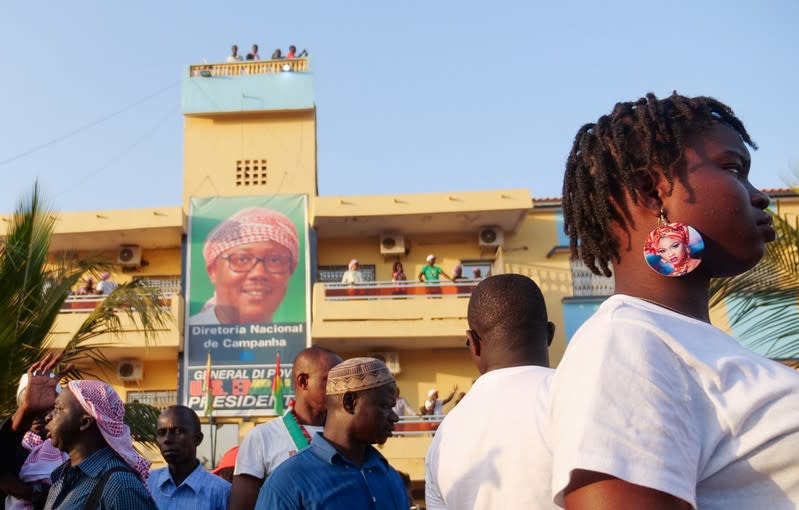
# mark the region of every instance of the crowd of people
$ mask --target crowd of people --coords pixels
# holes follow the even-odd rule
[[[528,276],[505,274],[483,279],[469,296],[465,345],[480,377],[439,425],[425,459],[425,497],[428,509],[723,509],[791,509],[799,507],[799,373],[751,352],[709,322],[708,289],[711,278],[740,274],[756,265],[775,236],[768,213],[769,198],[749,183],[751,137],[730,108],[711,97],[689,98],[675,94],[663,100],[651,94],[634,102],[616,104],[612,112],[580,128],[567,162],[563,198],[564,220],[573,254],[596,274],[615,275],[616,291],[573,336],[557,370],[549,368],[548,349],[555,331],[539,288]],[[189,408],[174,406],[162,412],[157,424],[158,444],[168,467],[149,474],[149,463],[134,451],[121,400],[109,385],[98,381],[71,381],[62,388],[57,383],[69,369],[57,370],[59,357],[50,355],[29,369],[15,415],[0,424],[0,454],[4,474],[0,488],[30,508],[175,509],[408,509],[412,503],[403,478],[375,447],[389,438],[403,406],[394,377],[383,362],[374,358],[343,359],[329,350],[311,346],[295,358],[292,375],[296,402],[285,415],[252,429],[239,449],[231,484],[204,471],[195,455],[202,438],[197,417]],[[432,388],[420,412],[439,414],[457,391],[444,399]],[[427,282],[446,277],[430,256],[419,277]],[[16,465],[18,449],[30,450],[24,463]],[[41,437],[42,418],[46,415],[47,440]]]
[[[417,276],[418,281],[422,282],[433,283],[439,282],[445,279],[455,282],[468,279],[463,273],[463,268],[462,264],[457,264],[454,268],[452,277],[449,276],[440,266],[436,265],[436,258],[435,254],[429,254],[426,258],[425,263],[420,270]],[[360,268],[360,263],[358,259],[352,258],[348,264],[346,271],[342,274],[341,283],[349,285],[355,285],[364,283],[365,279]],[[408,278],[404,270],[402,262],[394,261],[392,268],[392,283],[398,283],[407,282]],[[472,279],[478,280],[483,277],[480,268],[472,268]]]
[[[253,44],[250,51],[243,58],[239,52],[238,46],[234,44],[231,49],[231,52],[226,59],[226,63],[234,63],[244,61],[254,61],[261,60],[261,57],[259,53],[259,48],[257,44]],[[308,56],[307,50],[303,49],[298,54],[296,46],[290,45],[287,52],[284,55],[282,49],[276,47],[271,56],[271,60],[302,58]]]
[[[104,272],[100,274],[99,280],[95,286],[94,278],[90,276],[86,276],[83,280],[83,284],[75,290],[75,294],[84,296],[87,295],[107,295],[114,291],[119,285],[111,279],[111,274],[108,272]]]

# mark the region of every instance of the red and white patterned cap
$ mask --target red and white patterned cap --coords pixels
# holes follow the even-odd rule
[[[149,468],[151,463],[134,451],[130,430],[124,422],[125,410],[124,405],[119,396],[111,386],[103,382],[94,380],[73,380],[66,385],[86,412],[94,418],[102,435],[108,444],[137,474],[144,484],[149,476]]]
[[[287,248],[291,255],[291,272],[295,271],[298,260],[298,253],[299,247],[297,231],[295,225],[283,214],[275,210],[263,208],[248,208],[240,211],[221,223],[207,235],[203,251],[206,267],[210,267],[221,254],[231,248],[246,244],[269,241],[275,242]]]

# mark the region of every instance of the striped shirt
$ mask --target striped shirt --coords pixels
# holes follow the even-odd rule
[[[51,476],[52,483],[44,510],[81,510],[85,504],[97,482],[106,471],[117,466],[127,467],[126,463],[109,447],[104,447],[89,456],[76,466],[71,466],[68,461],[56,469]],[[121,471],[112,474],[105,485],[98,510],[158,510],[146,487],[132,471]]]
[[[160,510],[226,510],[231,485],[227,481],[206,471],[198,461],[196,468],[180,485],[176,486],[169,471],[168,467],[153,471],[148,481],[148,487]]]

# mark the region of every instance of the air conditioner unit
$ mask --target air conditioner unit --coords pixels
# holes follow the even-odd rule
[[[399,354],[396,352],[373,352],[367,354],[367,357],[377,358],[378,359],[383,360],[390,372],[394,375],[399,374],[401,370],[399,360]]]
[[[124,267],[141,267],[141,247],[137,245],[121,245],[118,254],[117,262]]]
[[[117,376],[121,381],[128,382],[132,382],[141,381],[143,377],[143,368],[142,361],[138,359],[129,359],[125,360],[121,360],[117,366]]]
[[[388,234],[380,236],[380,253],[384,255],[405,255],[405,243],[402,235]]]
[[[480,247],[498,247],[502,245],[504,236],[500,227],[482,227],[480,230],[478,239]]]

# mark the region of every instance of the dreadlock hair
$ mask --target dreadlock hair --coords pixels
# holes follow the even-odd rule
[[[611,222],[615,222],[629,234],[630,213],[627,204],[627,195],[637,205],[640,192],[637,188],[634,177],[638,172],[648,171],[657,165],[673,191],[675,174],[689,136],[718,123],[726,124],[736,131],[748,146],[757,149],[742,123],[728,106],[711,97],[688,98],[675,92],[670,97],[658,100],[653,92],[634,102],[617,103],[611,113],[581,127],[576,136],[566,166],[563,189],[564,228],[570,239],[570,250],[573,259],[581,259],[594,274],[611,277],[609,263],[620,260],[618,239],[611,233]]]

